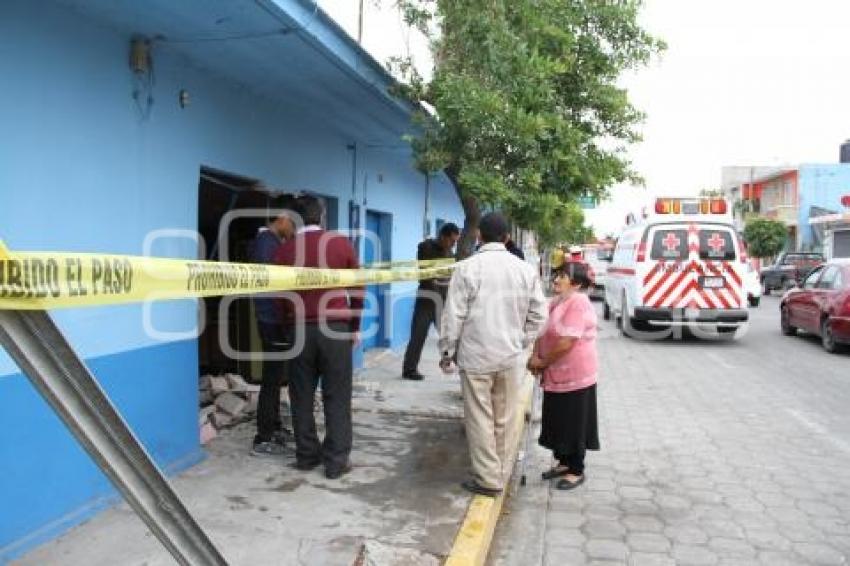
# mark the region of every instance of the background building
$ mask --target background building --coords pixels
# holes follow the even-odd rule
[[[788,228],[788,249],[824,251],[825,235],[820,227],[822,222],[812,220],[824,216],[837,214],[843,209],[842,198],[850,193],[850,163],[806,164],[779,168],[771,167],[724,167],[722,187],[725,196],[732,201],[737,228],[742,229],[747,219],[759,217],[782,221]]]
[[[0,69],[4,78],[0,99],[0,121],[3,125],[0,178],[4,201],[0,211],[0,236],[12,250],[52,250],[240,260],[259,220],[235,221],[228,237],[219,242],[215,231],[227,213],[267,207],[276,195],[310,192],[326,198],[329,227],[371,229],[378,237],[357,239],[362,260],[411,259],[418,241],[439,222],[463,220],[462,210],[451,183],[441,174],[427,179],[413,168],[410,149],[403,136],[412,132],[411,107],[387,94],[393,79],[310,0],[239,0],[211,3],[200,0],[131,2],[58,0],[39,2],[9,0],[0,9]],[[203,302],[189,301],[60,311],[54,316],[157,462],[170,471],[183,469],[203,458],[198,439],[198,366],[231,363],[198,329]],[[0,562],[60,533],[116,499],[114,490],[6,355],[0,351],[0,471]],[[401,347],[407,340],[415,283],[372,289],[372,335],[364,340],[366,347]],[[214,313],[206,328],[228,326],[227,333],[240,348],[255,344],[249,310],[242,300],[220,317]]]

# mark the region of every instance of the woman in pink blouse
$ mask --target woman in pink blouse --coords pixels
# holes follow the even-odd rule
[[[599,450],[596,399],[596,389],[598,362],[596,346],[597,320],[595,310],[585,291],[591,284],[588,267],[585,263],[571,262],[563,265],[554,275],[554,289],[557,295],[551,300],[548,323],[534,346],[534,351],[528,365],[531,370],[540,376],[544,393],[542,427],[539,443],[552,451],[559,464],[542,474],[544,480],[561,478],[555,486],[559,489],[568,490],[579,486],[585,480],[584,461],[586,450]]]

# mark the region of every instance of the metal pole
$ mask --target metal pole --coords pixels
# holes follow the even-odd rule
[[[24,372],[35,387],[140,517],[168,550],[179,564],[190,566],[227,566],[225,560],[189,513],[158,468],[118,413],[85,364],[77,355],[47,312],[41,311],[22,311],[0,310],[0,343]]]

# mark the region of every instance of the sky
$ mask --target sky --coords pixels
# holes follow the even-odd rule
[[[628,90],[633,104],[648,115],[641,129],[645,140],[628,152],[636,171],[646,180],[646,188],[620,186],[612,188],[612,199],[586,215],[599,236],[619,231],[628,212],[638,211],[656,195],[695,195],[701,188],[719,188],[722,165],[782,165],[837,162],[839,145],[850,136],[850,0],[646,0],[641,20],[644,27],[667,42],[669,48],[649,66],[623,77],[622,83]],[[363,45],[379,61],[384,62],[390,55],[412,53],[423,70],[430,65],[426,41],[417,34],[406,30],[388,0],[378,10],[372,0],[365,0]],[[319,0],[319,5],[356,37],[358,0]]]

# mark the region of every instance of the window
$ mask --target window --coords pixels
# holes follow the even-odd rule
[[[651,254],[651,259],[656,260],[683,260],[688,258],[688,232],[684,229],[667,229],[661,228],[654,233]]]
[[[810,289],[815,288],[818,279],[823,272],[823,267],[819,267],[811,272],[805,279],[803,283],[802,288],[806,289]]]
[[[723,230],[708,230],[702,229],[699,234],[700,242],[700,246],[699,253],[702,260],[718,260],[731,261],[736,259],[736,253],[734,243],[730,232]]]
[[[836,280],[840,274],[839,268],[834,266],[829,266],[824,269],[823,275],[816,285],[817,289],[836,289],[841,287],[836,286]]]

